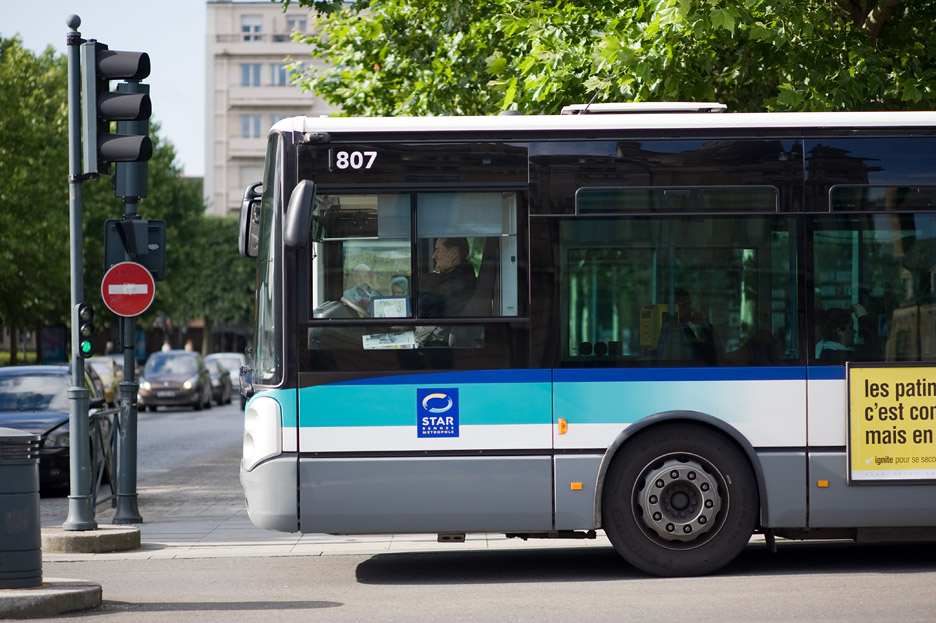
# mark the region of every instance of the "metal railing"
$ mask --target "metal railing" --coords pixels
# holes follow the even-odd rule
[[[217,34],[214,40],[218,43],[254,43],[258,42],[275,43],[289,43],[293,41],[292,37],[294,33],[290,32],[288,33],[248,33],[226,34]]]
[[[92,472],[92,504],[96,506],[110,500],[112,509],[116,505],[117,469],[117,445],[119,422],[119,410],[116,406],[94,412],[90,418]],[[102,484],[105,488],[102,492]]]

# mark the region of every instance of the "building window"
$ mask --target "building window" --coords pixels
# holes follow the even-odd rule
[[[286,115],[279,114],[275,114],[270,116],[270,126],[272,127],[273,126],[280,121],[289,117]]]
[[[261,75],[261,64],[257,63],[241,63],[241,87],[257,87],[261,86],[260,73]]]
[[[260,41],[261,37],[262,19],[262,15],[245,15],[241,17],[241,31],[243,35],[243,41]]]
[[[270,64],[272,78],[271,83],[274,86],[288,86],[291,75],[288,65],[277,63]]]
[[[241,115],[242,133],[242,138],[261,138],[261,115]]]
[[[294,33],[304,33],[306,29],[306,19],[303,17],[286,17],[286,33],[277,33],[273,35],[273,40],[277,42],[286,42],[291,41]]]
[[[297,32],[304,33],[306,29],[306,18],[302,17],[287,17],[286,22],[287,30],[290,32]]]

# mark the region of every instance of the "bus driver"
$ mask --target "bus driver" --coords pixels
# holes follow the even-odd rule
[[[468,260],[469,244],[466,238],[441,238],[436,238],[433,255],[434,271],[420,279],[420,291],[418,295],[418,316],[422,318],[450,318],[459,316],[471,298],[475,290],[477,280],[474,269]],[[448,346],[449,327],[419,327],[416,332],[417,341],[424,346]]]

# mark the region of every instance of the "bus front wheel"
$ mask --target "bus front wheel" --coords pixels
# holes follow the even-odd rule
[[[661,424],[638,434],[620,449],[609,467],[605,482],[602,509],[603,527],[615,549],[629,563],[648,573],[661,576],[692,576],[710,573],[729,563],[743,550],[755,528],[758,506],[756,481],[746,456],[729,438],[704,426],[683,423]]]

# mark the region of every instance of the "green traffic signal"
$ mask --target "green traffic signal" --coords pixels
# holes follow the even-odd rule
[[[79,355],[84,358],[91,357],[94,353],[94,311],[92,306],[87,303],[78,303],[77,308],[78,329],[79,343]]]

